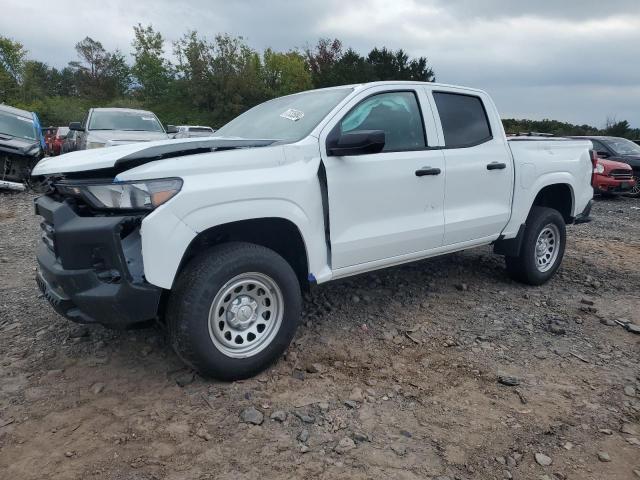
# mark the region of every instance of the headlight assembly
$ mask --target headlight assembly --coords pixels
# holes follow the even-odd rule
[[[76,197],[81,197],[93,207],[99,209],[136,210],[151,210],[161,205],[169,200],[179,192],[183,183],[180,178],[169,178],[164,179],[92,184],[58,184],[57,188],[62,193]]]
[[[604,165],[598,162],[595,168],[595,172],[599,174],[600,174],[604,173],[605,169]]]

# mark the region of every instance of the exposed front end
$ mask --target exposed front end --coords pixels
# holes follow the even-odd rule
[[[123,328],[135,323],[156,318],[158,311],[162,289],[147,282],[144,277],[141,246],[140,227],[144,214],[139,212],[123,213],[99,212],[81,200],[63,195],[53,186],[54,191],[38,198],[35,202],[36,213],[42,217],[42,240],[38,246],[37,259],[38,263],[37,282],[44,295],[58,313],[78,323],[97,323],[117,328]]]

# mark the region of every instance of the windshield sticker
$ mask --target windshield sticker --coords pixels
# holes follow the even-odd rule
[[[305,114],[301,111],[294,109],[289,109],[279,115],[281,116],[280,117],[288,119],[295,122],[303,118]]]
[[[148,121],[152,121],[155,119],[152,117],[142,117],[142,120]]]

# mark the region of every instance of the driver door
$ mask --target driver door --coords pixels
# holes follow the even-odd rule
[[[435,141],[436,134],[429,101],[423,93],[405,86],[401,89],[392,91],[386,86],[367,90],[347,105],[334,122],[327,125],[321,136],[323,159],[327,176],[332,270],[375,262],[380,265],[402,261],[403,256],[424,252],[442,246],[444,231],[444,196],[445,174],[444,156],[441,150],[428,148],[429,136]],[[344,133],[366,130],[382,130],[385,134],[385,145],[382,152],[349,156],[332,156],[326,152],[326,138],[335,128]]]

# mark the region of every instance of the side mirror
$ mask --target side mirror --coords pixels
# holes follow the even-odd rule
[[[610,156],[611,155],[607,152],[603,151],[597,151],[597,153],[598,157],[603,158],[609,158]]]
[[[83,131],[82,126],[80,122],[71,122],[69,125],[69,129],[73,131]]]
[[[385,145],[385,132],[381,130],[365,130],[353,131],[340,134],[339,127],[331,132],[327,140],[327,151],[329,156],[349,156],[378,153],[382,151]]]
[[[166,133],[171,134],[179,133],[178,132],[178,130],[176,126],[172,125],[167,125],[166,128]]]

